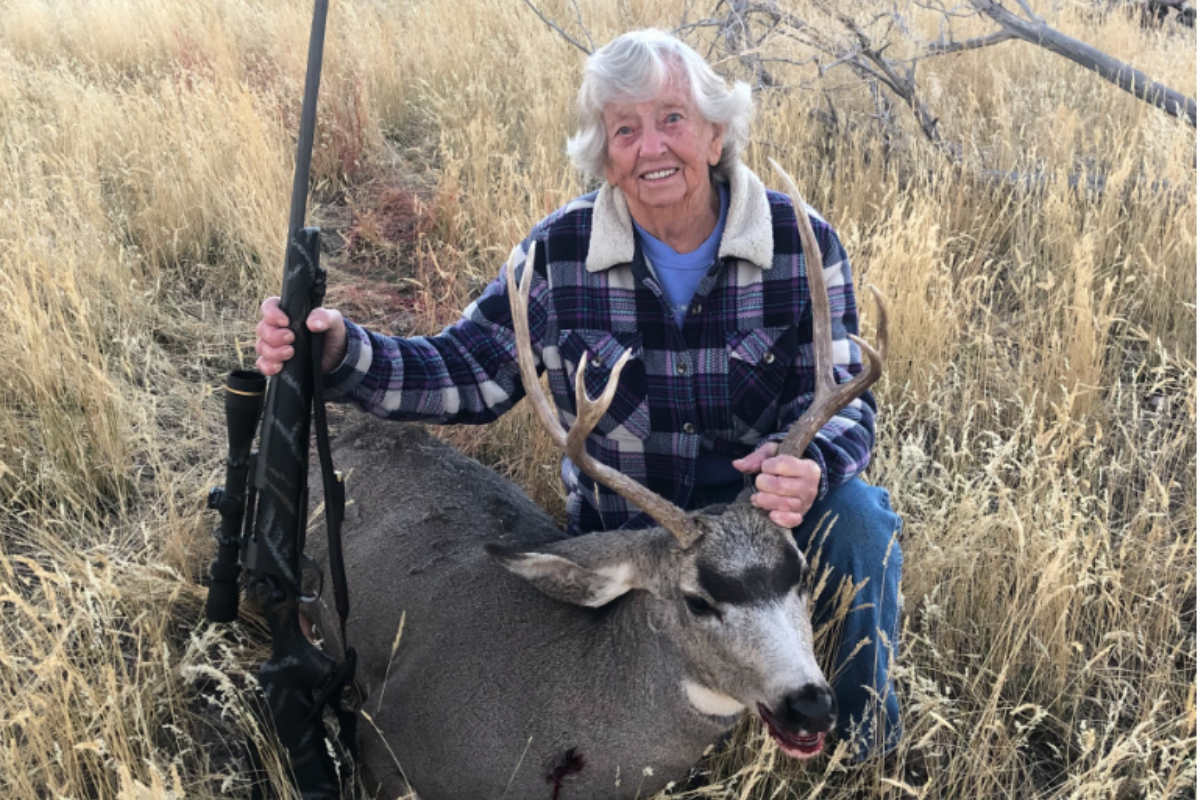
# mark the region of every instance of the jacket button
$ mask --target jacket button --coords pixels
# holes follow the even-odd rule
[[[682,375],[686,375],[688,371],[687,363],[679,363],[676,367],[677,374]]]
[[[690,310],[691,314],[696,315],[700,314],[702,311],[702,305],[698,303],[692,305]]]
[[[695,434],[695,427],[692,423],[688,422],[683,425],[683,431],[687,434]]]
[[[775,360],[775,355],[771,352],[767,352],[763,359],[764,363],[768,364],[772,364]]]
[[[593,357],[590,362],[590,365],[594,368],[598,369],[602,367],[603,363],[599,357]]]

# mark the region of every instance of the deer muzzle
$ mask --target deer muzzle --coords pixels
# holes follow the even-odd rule
[[[789,756],[802,759],[813,757],[822,751],[826,734],[833,728],[837,718],[837,702],[831,687],[827,684],[811,683],[788,695],[774,714],[765,704],[758,703],[758,711],[781,750]]]

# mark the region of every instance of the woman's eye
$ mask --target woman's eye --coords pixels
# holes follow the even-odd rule
[[[672,113],[667,115],[666,120],[669,123],[680,122],[683,118],[680,113]]]
[[[632,134],[632,128],[629,126],[622,126],[615,130],[615,136],[626,136]]]
[[[716,615],[716,609],[703,598],[696,595],[685,595],[685,602],[690,612],[698,616]]]

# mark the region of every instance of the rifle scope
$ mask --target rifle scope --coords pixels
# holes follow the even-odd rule
[[[246,501],[247,480],[251,459],[251,450],[264,398],[266,379],[261,373],[251,370],[234,370],[229,373],[226,383],[225,404],[229,446],[225,486],[212,489],[208,501],[209,507],[218,510],[222,517],[216,559],[211,563],[209,589],[205,610],[207,619],[212,622],[233,622],[238,616],[240,561],[243,520],[254,516],[254,487],[250,488],[249,505]]]

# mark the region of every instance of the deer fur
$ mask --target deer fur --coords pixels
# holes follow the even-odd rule
[[[412,789],[424,800],[645,798],[672,781],[681,781],[708,748],[733,726],[745,708],[762,703],[779,717],[803,688],[833,700],[812,653],[803,558],[792,539],[746,502],[696,517],[705,535],[686,552],[663,528],[566,538],[554,521],[511,482],[431,437],[417,426],[368,419],[350,427],[335,441],[334,460],[349,477],[345,553],[352,600],[347,636],[360,655],[357,681],[364,698],[359,729],[360,759],[371,796],[395,798]],[[328,651],[342,654],[331,599],[322,598],[310,610]],[[689,611],[682,589],[711,598],[721,620]],[[708,586],[740,602],[718,603],[700,583],[699,568],[707,569]],[[313,540],[309,549],[323,562],[324,544]],[[821,730],[829,730],[835,711],[829,708]]]

